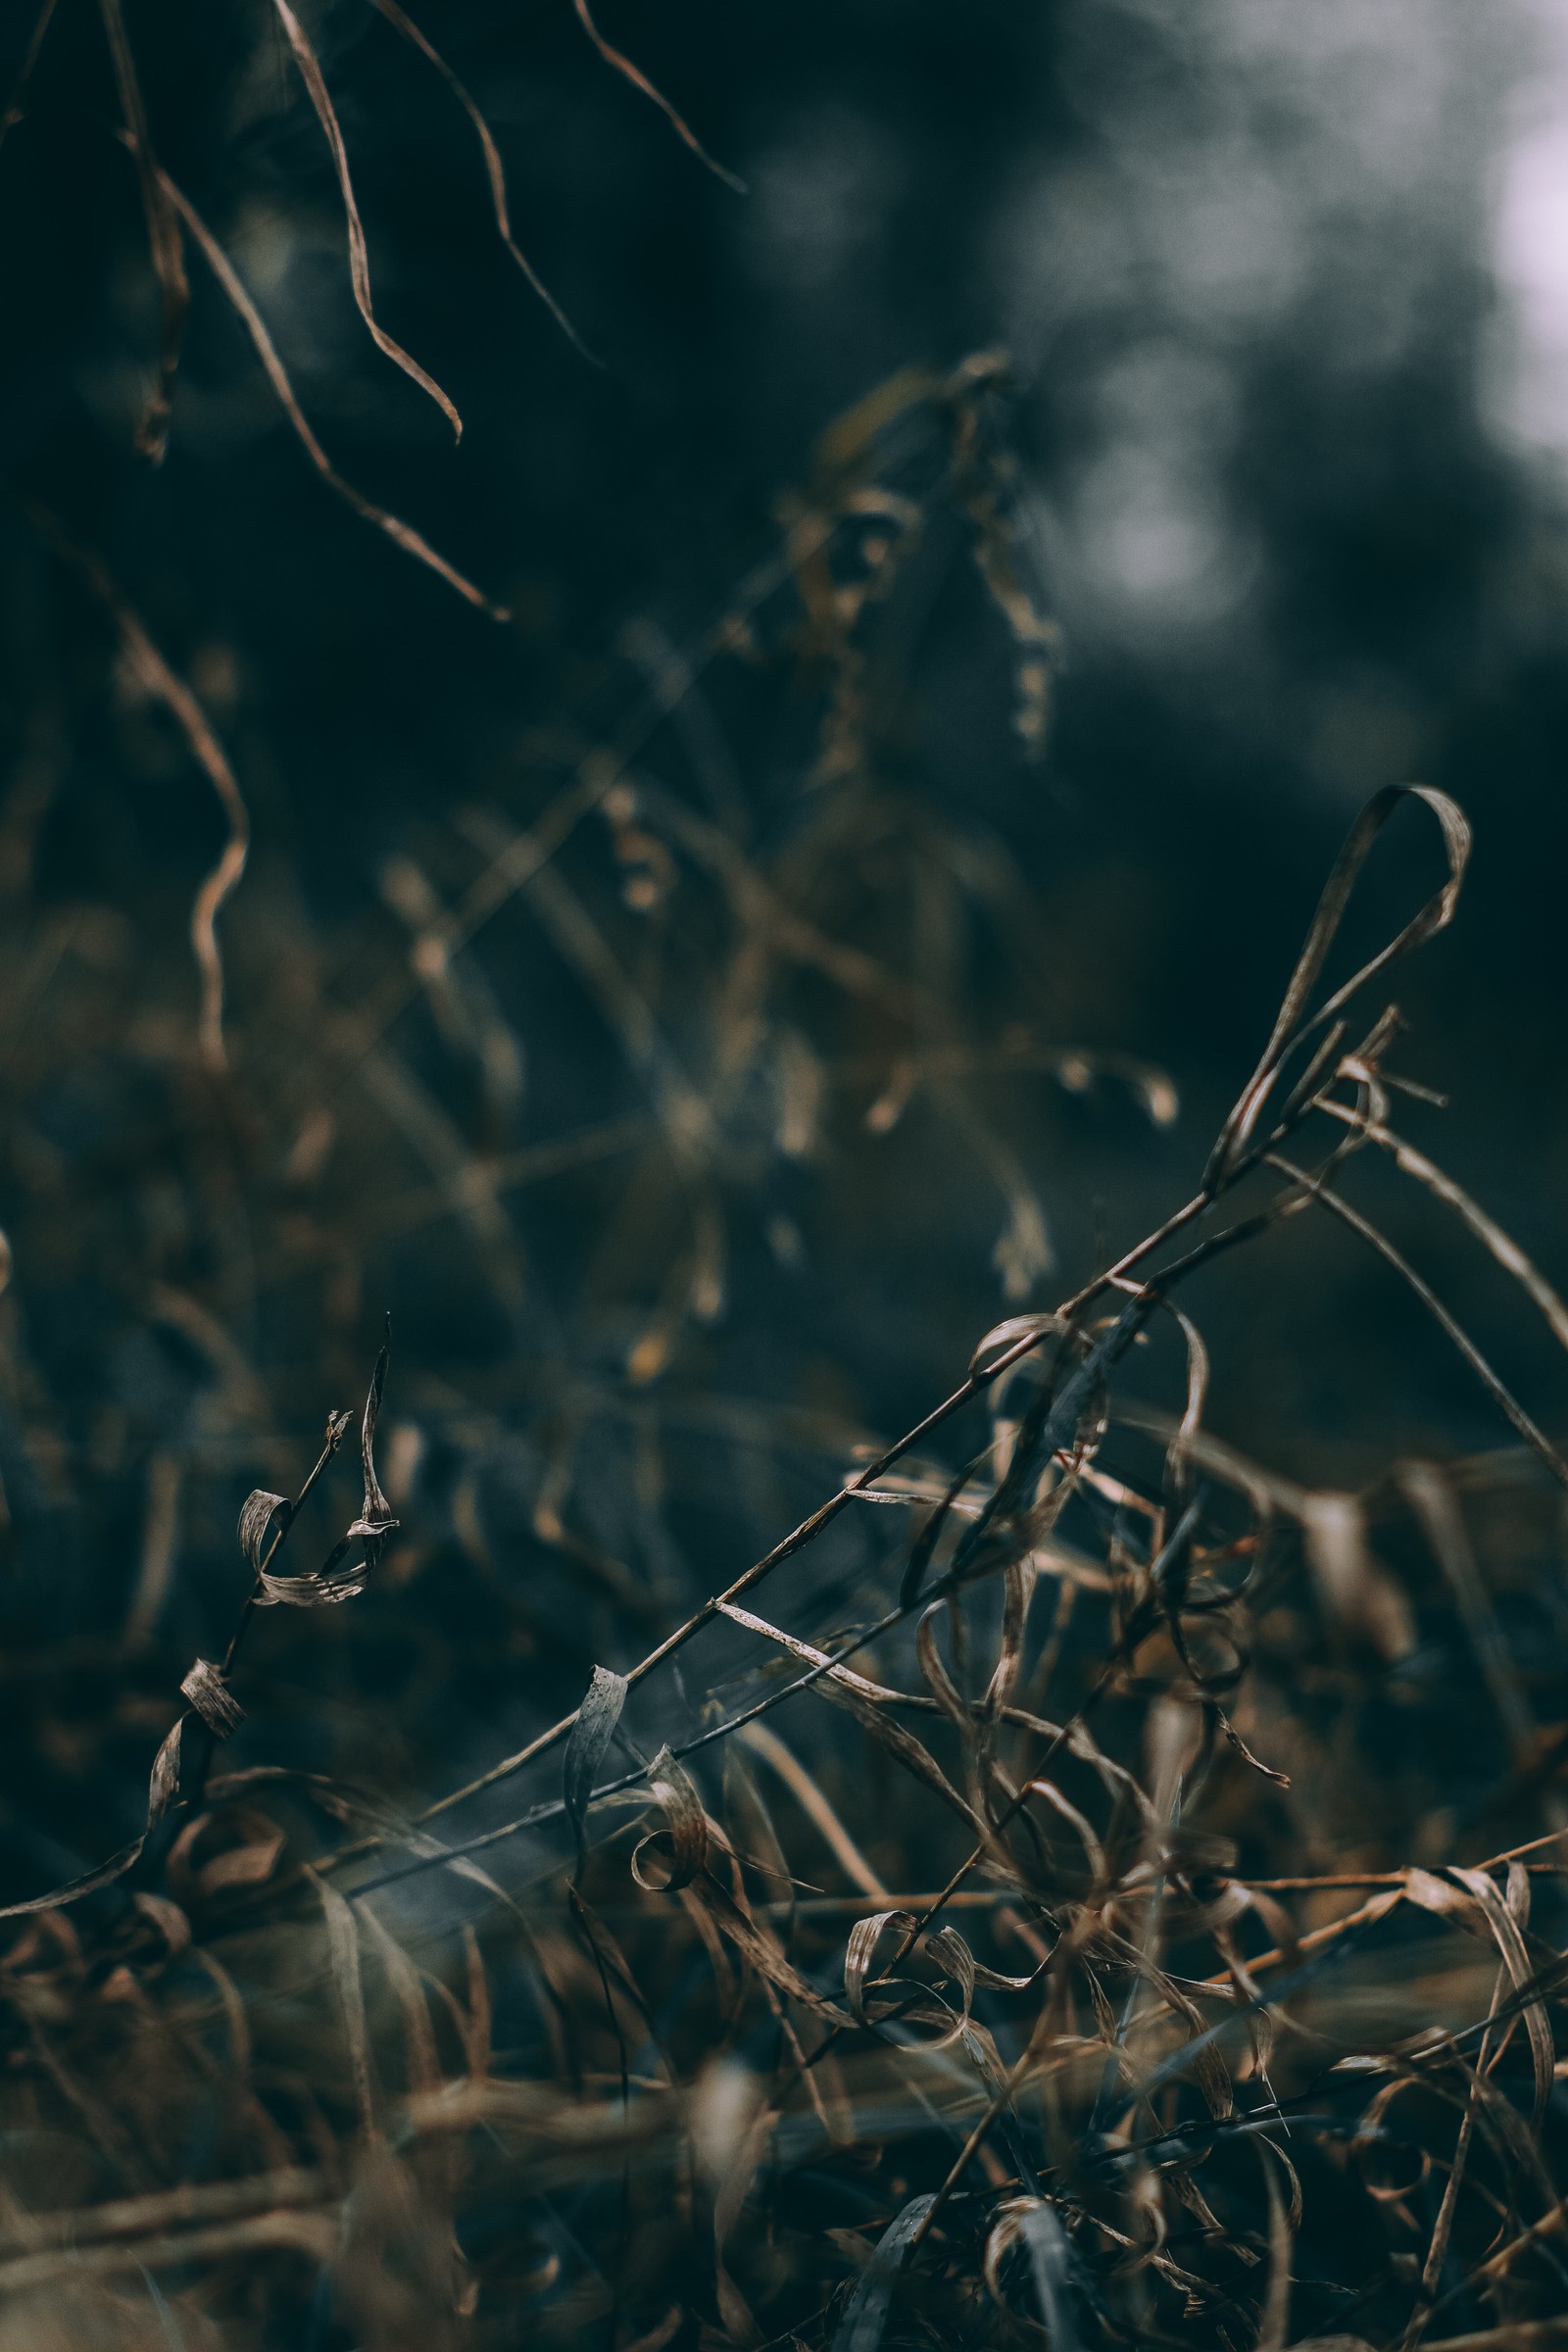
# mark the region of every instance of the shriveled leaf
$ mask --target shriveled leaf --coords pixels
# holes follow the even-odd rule
[[[294,1508],[287,1496],[263,1490],[255,1490],[247,1497],[241,1509],[238,1527],[238,1538],[242,1551],[253,1571],[260,1576],[265,1561],[286,1534]]]
[[[375,1567],[387,1538],[400,1525],[382,1491],[374,1464],[373,1446],[389,1360],[390,1341],[384,1341],[378,1352],[362,1418],[361,1446],[364,1483],[364,1501],[361,1515],[347,1530],[348,1538],[363,1540],[367,1569]]]
[[[596,1664],[588,1691],[581,1702],[566,1742],[563,1762],[563,1794],[580,1867],[585,1848],[587,1812],[595,1777],[620,1718],[629,1687],[625,1678]]]

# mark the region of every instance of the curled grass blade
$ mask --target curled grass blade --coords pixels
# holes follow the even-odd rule
[[[378,322],[372,307],[368,250],[339,122],[317,55],[288,0],[273,1],[294,60],[327,140],[339,185],[348,238],[351,278],[356,305],[377,348],[427,394],[448,419],[456,439],[462,441],[463,421],[452,401],[437,383]]]
[[[360,492],[334,467],[305,416],[264,319],[229,258],[190,201],[164,172],[159,179],[224,294],[244,325],[273,392],[308,458],[328,487],[360,517],[384,533],[397,547],[433,571],[469,604],[500,622],[510,618],[507,609],[494,603],[412,526]]]

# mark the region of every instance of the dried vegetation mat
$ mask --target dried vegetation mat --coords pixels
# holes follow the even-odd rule
[[[297,1494],[253,1493],[239,1527],[253,1587],[225,1659],[195,1661],[153,1770],[144,1833],[94,1870],[7,1911],[0,2344],[385,2347],[601,2341],[608,2346],[1098,2346],[1530,2345],[1568,2336],[1567,2131],[1553,2033],[1568,1989],[1563,1886],[1562,1456],[1439,1298],[1351,1200],[1359,1162],[1380,1155],[1452,1213],[1561,1340],[1568,1308],[1482,1207],[1398,1133],[1394,1013],[1365,1006],[1389,966],[1449,921],[1470,847],[1466,820],[1443,795],[1411,787],[1369,803],[1335,867],[1268,1042],[1188,1201],[1074,1297],[993,1329],[953,1393],[900,1441],[865,1455],[792,1533],[545,1731],[413,1815],[338,1775],[274,1764],[224,1770],[260,1612],[339,1608],[373,1584],[398,1527],[375,1465],[385,1348],[359,1415],[337,1412]],[[1224,1252],[1289,1246],[1273,1228],[1322,1215],[1401,1273],[1520,1441],[1468,1463],[1397,1463],[1361,1494],[1310,1493],[1242,1456],[1205,1426],[1207,1360],[1183,1286]],[[1436,822],[1447,874],[1428,903],[1349,979],[1324,992],[1324,967],[1364,859],[1395,813]],[[318,1568],[283,1554],[310,1490],[332,1492],[358,1422],[359,1507]],[[810,1565],[857,1517],[892,1538],[825,1586]]]

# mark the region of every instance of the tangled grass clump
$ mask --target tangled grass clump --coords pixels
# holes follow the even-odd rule
[[[1418,788],[1369,803],[1330,879],[1273,1030],[1189,1200],[1053,1312],[1017,1312],[986,1335],[956,1389],[898,1443],[874,1446],[791,1535],[638,1652],[614,1617],[618,1670],[596,1664],[579,1705],[436,1799],[405,1810],[343,1772],[270,1761],[214,1772],[212,1748],[238,1726],[245,1663],[198,1661],[156,1770],[145,1845],[12,1909],[4,2131],[29,2164],[11,2167],[0,2291],[15,2342],[480,2345],[600,2337],[618,2346],[1188,2345],[1269,2352],[1299,2343],[1524,2345],[1562,2333],[1564,2126],[1553,2028],[1564,1999],[1560,1517],[1563,1457],[1437,1297],[1343,1190],[1363,1154],[1382,1153],[1453,1211],[1562,1338],[1568,1309],[1484,1210],[1393,1126],[1392,1010],[1352,1026],[1355,1001],[1454,912],[1470,833],[1451,801]],[[1206,1426],[1207,1353],[1179,1293],[1204,1265],[1318,1209],[1400,1270],[1524,1444],[1456,1465],[1401,1461],[1362,1494],[1310,1492],[1242,1456]],[[392,1573],[397,1519],[374,1464],[384,1353],[362,1420],[365,1505],[319,1573],[282,1574],[273,1559],[349,1425],[339,1414],[300,1497],[253,1493],[240,1533],[258,1601],[345,1601]],[[1385,823],[1406,804],[1437,817],[1447,879],[1385,947],[1325,995],[1322,978],[1355,879]]]

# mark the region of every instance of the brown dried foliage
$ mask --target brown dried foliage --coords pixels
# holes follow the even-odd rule
[[[989,362],[901,379],[836,428],[786,522],[786,548],[694,648],[638,648],[651,686],[620,739],[542,745],[525,807],[469,808],[384,876],[388,922],[325,975],[312,942],[237,944],[224,1102],[290,1150],[254,1190],[256,1254],[204,1295],[160,1276],[147,1301],[205,1354],[213,1377],[189,1486],[264,1463],[239,1521],[240,1623],[224,1656],[172,1670],[144,1832],[96,1869],[8,1907],[0,2343],[484,2345],[600,2339],[620,2346],[1143,2345],[1529,2345],[1561,2335],[1565,2154],[1554,2033],[1568,1995],[1560,1787],[1568,1691],[1552,1661],[1560,1448],[1348,1188],[1381,1163],[1446,1209],[1562,1342],[1568,1315],[1547,1278],[1391,1118],[1396,1021],[1368,992],[1455,914],[1470,830],[1450,799],[1414,786],[1369,803],[1328,883],[1271,1034],[1187,1201],[1047,1311],[1045,1218],[996,1109],[996,1081],[1048,1071],[1077,1092],[1093,1067],[1078,1050],[970,1034],[953,935],[977,903],[1007,940],[1011,886],[906,808],[903,866],[878,758],[873,616],[939,498],[962,517],[1014,652],[1025,736],[1036,741],[1053,648],[1009,541]],[[898,1441],[681,1384],[770,1168],[809,1163],[827,1130],[887,1150],[919,1098],[1001,1194],[1004,1304],[952,1392]],[[1400,1275],[1525,1445],[1467,1462],[1396,1462],[1359,1493],[1308,1491],[1211,1430],[1199,1277],[1239,1250],[1263,1264],[1320,1210]],[[356,1612],[413,1610],[437,1517],[473,1584],[531,1623],[499,1559],[487,1466],[510,1412],[528,1419],[530,1538],[603,1653],[577,1704],[421,1803],[376,1757],[375,1699],[317,1766],[269,1754],[279,1671],[258,1665],[259,1624],[298,1673]],[[354,1424],[337,1400],[308,1476],[237,1341],[263,1289],[307,1293],[331,1382],[346,1381],[388,1233],[466,1256],[510,1315],[527,1280],[515,1199],[563,1177],[601,1184],[581,1339],[462,1397],[378,1356],[360,1418],[360,1506],[318,1567],[281,1568]],[[734,656],[808,664],[825,714],[815,782],[783,836],[758,840],[710,732],[692,725],[684,790],[644,763],[659,727],[702,711],[705,673]],[[509,1142],[520,1056],[479,949],[505,915],[595,1006],[636,1104],[586,1130]],[[696,1609],[651,1562],[691,1429],[698,1453],[820,1464],[817,1506]],[[1324,976],[1365,860],[1415,846],[1416,819],[1436,823],[1440,887],[1343,985]],[[100,1022],[90,923],[3,949],[12,1028],[48,955]],[[1446,1659],[1440,1701],[1473,1756],[1406,1759],[1426,1650]],[[628,1459],[648,1547],[633,1565],[609,1547],[594,1503]],[[428,1429],[456,1461],[446,1488],[421,1490],[403,1432]],[[21,1103],[58,1042],[11,1036],[8,1081]],[[471,1078],[466,1125],[432,1082],[421,1037]],[[180,1068],[189,1026],[176,1016],[122,1045]],[[1175,1109],[1158,1072],[1112,1064],[1156,1122]],[[930,460],[918,493],[898,467],[910,432]],[[136,1624],[152,1640],[169,1561]]]

